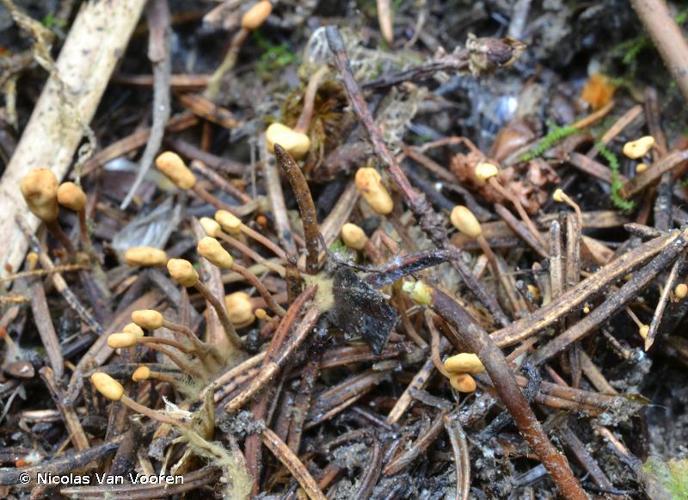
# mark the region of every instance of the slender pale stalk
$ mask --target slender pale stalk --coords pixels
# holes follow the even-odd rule
[[[226,311],[222,302],[213,295],[206,285],[199,280],[194,286],[194,287],[211,305],[216,311],[218,318],[224,329],[228,339],[236,349],[241,349],[243,345],[243,341],[239,336]]]
[[[123,394],[120,400],[127,407],[136,412],[144,415],[154,420],[175,426],[183,426],[184,424],[180,421],[172,417],[170,417],[164,414],[151,409],[137,402]]]

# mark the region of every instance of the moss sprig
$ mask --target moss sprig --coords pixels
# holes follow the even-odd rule
[[[635,208],[635,202],[623,198],[621,194],[623,183],[620,176],[619,169],[619,162],[617,156],[602,143],[597,143],[597,149],[599,153],[607,162],[611,171],[611,190],[610,194],[611,200],[614,206],[625,212],[629,212]]]
[[[581,131],[572,125],[567,125],[565,126],[555,126],[532,148],[519,157],[519,161],[524,162],[530,161],[543,155],[547,151],[564,139]]]

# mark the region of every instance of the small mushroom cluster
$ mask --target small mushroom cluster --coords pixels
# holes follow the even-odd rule
[[[113,349],[127,349],[141,346],[154,350],[170,359],[180,371],[195,379],[205,380],[222,369],[233,352],[242,350],[244,341],[236,331],[254,323],[256,319],[266,320],[271,318],[264,309],[255,309],[249,294],[243,291],[234,292],[222,297],[216,297],[205,283],[190,260],[179,258],[170,258],[164,250],[145,246],[128,248],[124,253],[124,261],[130,266],[153,267],[165,267],[174,282],[185,288],[192,288],[200,294],[215,312],[227,337],[229,350],[225,352],[203,341],[187,326],[173,322],[157,310],[137,310],[132,313],[132,322],[120,332],[111,334],[108,338],[108,345]],[[276,314],[282,316],[285,312],[251,271],[239,265],[222,242],[242,248],[241,239],[250,238],[262,244],[283,258],[284,252],[264,236],[244,224],[239,217],[227,210],[221,209],[216,211],[214,218],[202,217],[199,222],[206,234],[197,242],[196,253],[219,270],[236,272],[253,285],[263,297],[267,305]],[[196,189],[198,185],[193,174],[177,154],[167,151],[159,155],[156,160],[156,167],[181,189]],[[134,372],[133,379],[137,381],[155,379],[177,384],[180,380],[172,374],[159,372],[143,365]],[[144,334],[163,328],[175,334],[175,339]],[[283,274],[285,269],[275,264],[275,270]]]
[[[87,197],[80,186],[72,182],[64,182],[59,184],[55,174],[49,168],[37,168],[29,172],[20,182],[20,191],[30,211],[42,221],[64,248],[69,255],[73,255],[75,250],[71,241],[62,229],[58,221],[60,206],[75,213],[79,216],[80,232],[83,248],[90,253],[91,245],[87,227],[86,212]]]
[[[478,356],[472,353],[460,353],[447,358],[444,362],[444,368],[449,374],[449,380],[452,387],[459,392],[467,393],[474,392],[477,386],[475,380],[472,375],[483,373],[485,369]]]
[[[648,165],[643,160],[650,152],[655,145],[656,142],[653,136],[648,135],[625,143],[622,149],[623,154],[630,159],[635,160],[640,160],[640,162],[636,164],[635,169],[636,173],[640,174],[644,172],[648,169]]]

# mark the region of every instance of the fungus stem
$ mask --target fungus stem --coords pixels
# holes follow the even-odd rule
[[[224,232],[217,233],[217,237],[225,241],[233,248],[237,250],[254,261],[263,265],[277,273],[282,277],[286,275],[286,270],[284,266],[271,262],[260,255],[239,240]]]
[[[241,232],[254,240],[273,252],[277,256],[282,259],[286,259],[286,252],[281,248],[273,242],[261,234],[244,224],[241,224]]]
[[[194,287],[211,305],[215,310],[230,343],[237,349],[241,349],[244,343],[237,333],[221,301],[216,298],[207,287],[199,279],[194,286]]]
[[[286,312],[274,299],[268,290],[254,274],[246,268],[234,262],[231,269],[245,278],[251,285],[255,287],[258,292],[265,301],[269,308],[271,309],[280,316],[284,316]]]
[[[136,339],[136,343],[144,345],[159,344],[168,346],[173,347],[186,354],[191,354],[196,352],[195,348],[190,348],[173,339],[164,338],[160,337],[141,337]]]
[[[193,377],[198,377],[202,379],[206,379],[205,375],[192,365],[180,357],[172,351],[156,343],[148,343],[146,346],[166,356],[184,372]]]
[[[46,226],[50,232],[51,232],[64,248],[68,255],[74,256],[75,252],[75,249],[71,241],[67,235],[66,235],[57,221],[56,219],[51,221],[45,221]]]
[[[308,131],[313,114],[315,98],[317,93],[318,88],[324,76],[327,74],[328,70],[327,66],[323,66],[310,77],[303,99],[303,107],[300,115],[294,128],[294,131],[301,133],[305,133]]]
[[[127,407],[136,412],[144,415],[154,420],[175,426],[183,426],[184,424],[180,421],[172,417],[170,417],[160,412],[156,411],[141,404],[128,397],[127,395],[122,395],[120,401]]]
[[[521,218],[538,242],[545,248],[547,248],[547,246],[539,231],[525,210],[517,196],[509,189],[505,188],[495,177],[491,177],[487,180],[493,188],[502,196],[510,201],[515,208]]]
[[[207,345],[201,341],[191,330],[191,329],[181,324],[175,323],[164,318],[162,326],[168,329],[182,334],[188,338],[194,345],[197,350],[200,350]]]

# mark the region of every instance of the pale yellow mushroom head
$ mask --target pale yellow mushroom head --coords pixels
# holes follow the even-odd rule
[[[265,134],[267,146],[270,152],[274,152],[274,145],[279,145],[283,148],[296,160],[303,158],[309,151],[311,144],[310,138],[305,133],[299,132],[283,124],[275,122],[271,124],[267,129]]]
[[[127,333],[133,334],[138,338],[142,338],[145,334],[143,330],[140,326],[135,323],[132,322],[127,324],[122,328],[122,332]]]
[[[272,5],[270,1],[266,0],[261,0],[246,11],[241,20],[241,28],[248,30],[255,30],[261,26],[269,16],[272,10]]]
[[[244,292],[236,292],[225,296],[225,304],[228,314],[230,320],[236,327],[241,328],[250,325],[255,319],[255,317],[249,295]]]
[[[479,181],[484,182],[488,180],[489,178],[497,176],[499,173],[499,168],[495,165],[491,163],[487,162],[479,162],[476,166],[474,172],[476,177]]]
[[[109,335],[107,341],[108,346],[112,349],[123,348],[127,348],[135,346],[137,342],[137,335],[133,333],[121,332],[123,333],[114,333]]]
[[[341,235],[343,241],[347,247],[357,250],[362,250],[365,246],[368,240],[368,238],[363,229],[357,225],[352,223],[346,223],[342,226]]]
[[[199,276],[197,272],[189,261],[184,259],[170,259],[167,264],[168,271],[173,280],[184,287],[193,287],[199,280]]]
[[[115,401],[119,401],[124,394],[124,389],[122,385],[108,374],[101,372],[96,372],[91,375],[90,379],[96,390],[109,400]]]
[[[168,260],[168,257],[165,251],[153,247],[142,246],[138,247],[133,247],[126,250],[124,256],[126,263],[131,266],[162,266],[166,264]]]
[[[146,310],[137,310],[132,312],[131,318],[134,323],[144,329],[153,330],[163,327],[164,320],[163,316],[160,312],[150,309]]]
[[[625,143],[622,150],[624,155],[631,159],[639,159],[646,155],[652,148],[655,144],[655,140],[653,136],[645,136],[636,140]]]
[[[215,238],[219,237],[222,230],[220,224],[216,221],[208,217],[202,217],[199,222],[206,234],[211,237]]]
[[[133,372],[132,376],[132,380],[136,382],[149,379],[151,374],[151,369],[146,366],[140,366]]]
[[[463,234],[470,238],[474,239],[481,235],[482,233],[481,225],[473,213],[466,207],[461,205],[460,205],[456,205],[451,212],[450,219],[453,226]]]
[[[39,168],[31,171],[25,175],[20,184],[20,190],[31,212],[44,222],[51,222],[57,219],[59,212],[59,207],[57,198],[58,182],[56,177],[52,171],[46,168]]]
[[[156,167],[178,187],[185,190],[193,187],[196,182],[196,177],[186,165],[180,156],[175,153],[170,151],[165,151],[156,158],[155,163]]]
[[[57,191],[57,198],[60,205],[75,212],[81,212],[85,208],[87,200],[86,195],[80,186],[72,182],[65,182],[60,184]]]
[[[375,168],[367,167],[363,167],[358,169],[355,175],[355,184],[357,189],[366,201],[375,212],[380,215],[386,215],[392,212],[393,208],[393,201],[388,191],[382,182],[381,177]]]
[[[461,373],[478,374],[486,371],[478,356],[472,353],[460,353],[446,359],[444,362],[445,369],[452,373]]]
[[[460,374],[453,374],[450,378],[450,384],[456,391],[464,393],[471,393],[475,391],[477,387],[475,380],[472,376],[466,373]]]
[[[428,305],[432,303],[432,288],[422,281],[405,281],[402,285],[402,291],[408,295],[415,302],[420,305]]]
[[[241,220],[236,216],[230,212],[226,210],[216,210],[214,217],[216,222],[221,226],[222,230],[231,235],[239,235],[241,232],[241,228],[243,224]]]
[[[206,236],[199,241],[197,245],[197,250],[199,254],[216,266],[222,269],[231,269],[234,261],[231,255],[222,246],[218,240],[209,236]]]

